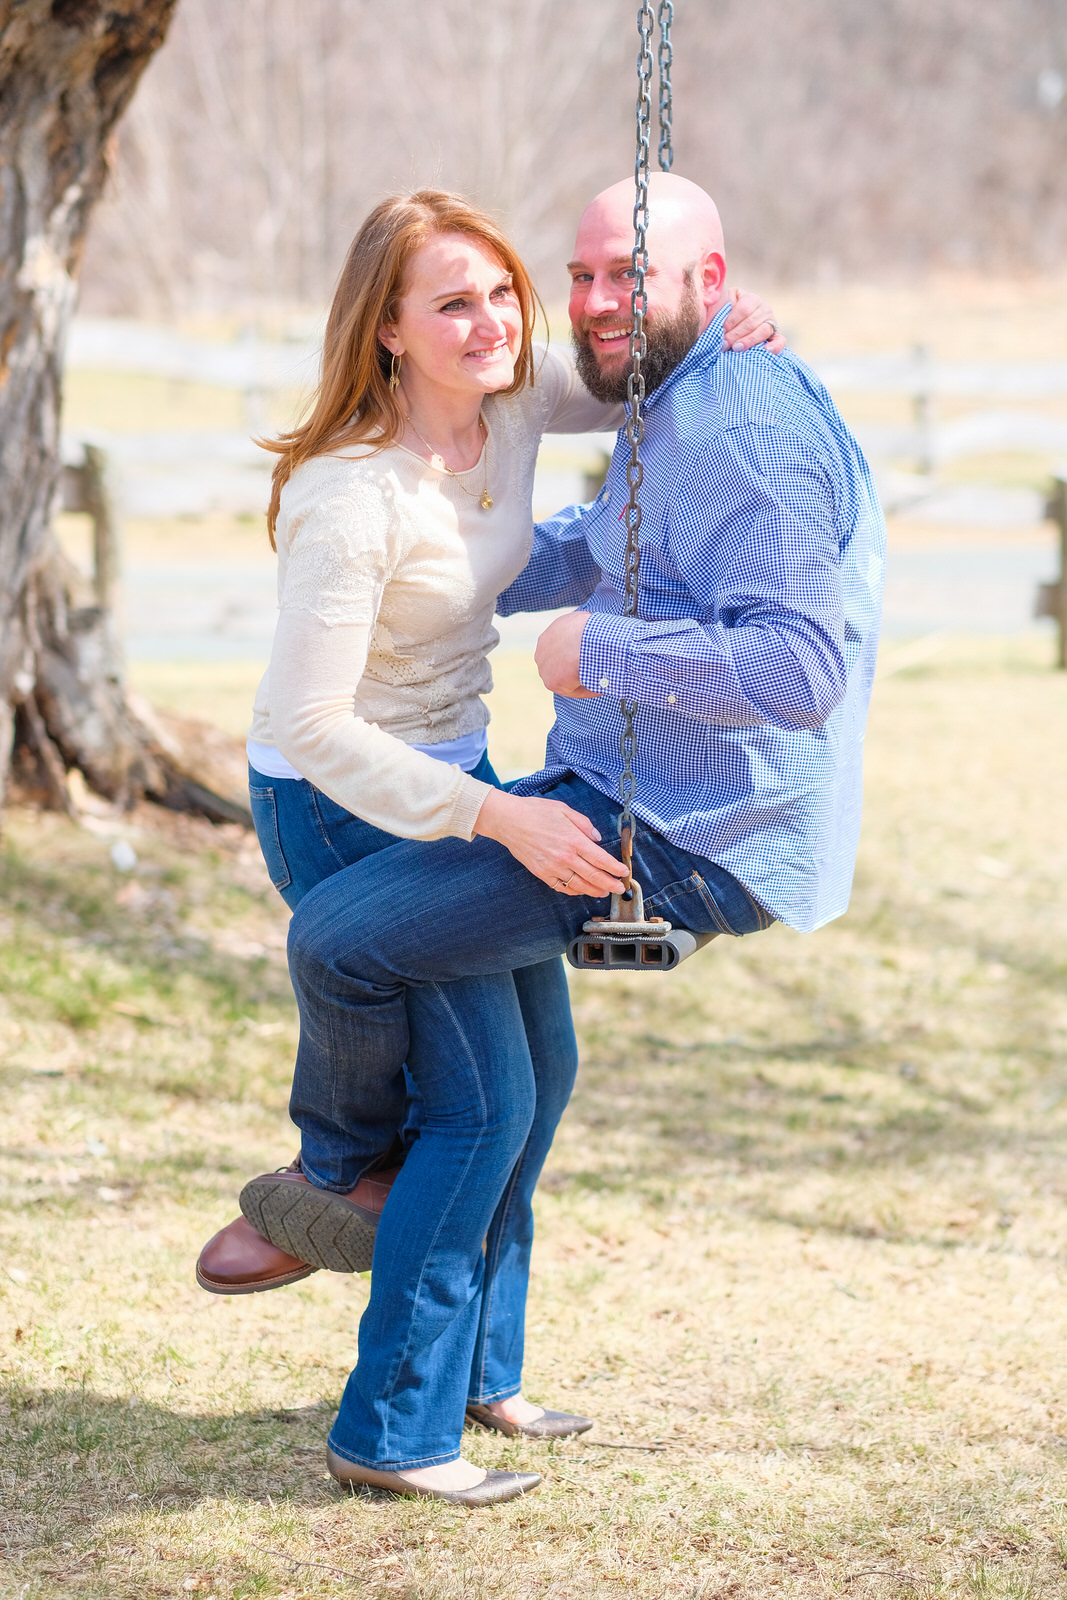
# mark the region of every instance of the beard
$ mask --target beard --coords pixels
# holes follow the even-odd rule
[[[672,316],[660,311],[645,322],[646,352],[642,359],[641,368],[647,394],[665,382],[686,357],[701,334],[700,309],[692,276],[688,276],[677,311]],[[603,372],[593,348],[590,331],[579,332],[572,328],[572,341],[576,354],[576,367],[582,382],[595,399],[608,404],[626,402],[628,382],[632,369],[632,361],[610,372]]]

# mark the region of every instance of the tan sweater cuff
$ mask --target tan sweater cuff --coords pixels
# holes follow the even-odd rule
[[[476,779],[465,773],[458,790],[453,807],[453,824],[450,833],[469,841],[473,836],[473,830],[480,810],[488,794],[493,791],[493,787]]]

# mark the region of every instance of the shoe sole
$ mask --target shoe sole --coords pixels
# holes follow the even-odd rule
[[[339,1195],[304,1184],[295,1184],[268,1175],[250,1181],[240,1194],[240,1206],[245,1217],[258,1232],[278,1248],[315,1268],[348,1274],[370,1271],[379,1217]]]
[[[309,1266],[263,1281],[238,1284],[226,1284],[211,1278],[203,1274],[198,1264],[196,1270],[196,1281],[203,1290],[217,1295],[237,1295],[264,1292],[303,1280],[317,1270],[314,1266]]]

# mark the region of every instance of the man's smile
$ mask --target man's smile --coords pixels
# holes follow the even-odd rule
[[[632,330],[631,325],[620,326],[616,325],[603,327],[590,327],[585,331],[596,349],[607,351],[613,351],[621,349],[624,345],[628,345]]]

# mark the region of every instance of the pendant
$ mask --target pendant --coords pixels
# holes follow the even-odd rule
[[[487,511],[492,509],[494,503],[487,487],[485,487],[480,498],[480,505],[483,510]]]

